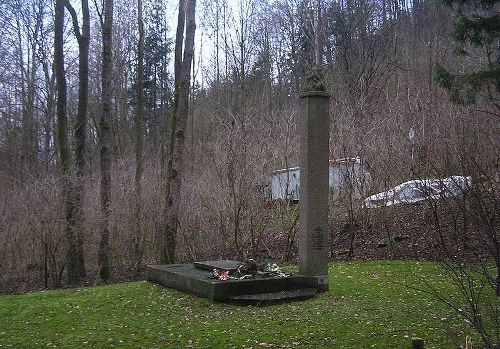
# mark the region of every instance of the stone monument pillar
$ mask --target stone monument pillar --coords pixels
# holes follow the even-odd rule
[[[329,177],[329,94],[325,92],[321,71],[316,67],[311,70],[306,90],[301,96],[300,103],[300,177],[299,224],[299,273],[304,275],[317,277],[317,289],[326,291],[328,287],[328,270],[329,248],[328,213]]]

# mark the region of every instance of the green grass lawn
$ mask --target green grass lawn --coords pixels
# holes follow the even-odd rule
[[[416,336],[426,339],[429,348],[454,348],[452,332],[462,339],[471,334],[464,321],[450,313],[444,306],[427,295],[405,285],[422,285],[415,274],[425,276],[445,290],[451,286],[435,264],[424,262],[375,262],[337,263],[330,266],[330,290],[310,300],[258,308],[215,303],[147,282],[137,282],[76,289],[35,292],[22,295],[0,297],[0,348],[246,348],[411,348],[411,338]]]

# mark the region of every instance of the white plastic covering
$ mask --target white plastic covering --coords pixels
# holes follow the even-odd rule
[[[387,191],[373,195],[365,199],[363,203],[366,208],[373,208],[396,205],[403,203],[413,203],[429,199],[439,199],[449,197],[458,196],[472,186],[472,177],[468,176],[453,176],[442,179],[422,179],[409,181],[401,184]]]

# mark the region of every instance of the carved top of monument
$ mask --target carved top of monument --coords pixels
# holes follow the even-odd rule
[[[321,67],[315,64],[314,64],[309,67],[308,73],[306,77],[305,87],[301,97],[312,96],[320,96],[331,97],[326,91],[324,80],[324,75]]]

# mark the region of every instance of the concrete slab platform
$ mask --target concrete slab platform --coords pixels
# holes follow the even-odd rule
[[[225,301],[231,296],[283,291],[295,290],[307,288],[316,288],[318,283],[317,278],[298,274],[283,278],[277,277],[237,280],[221,280],[209,279],[210,272],[206,270],[195,268],[193,264],[175,264],[171,265],[151,265],[147,267],[147,280],[172,288],[216,301]]]

